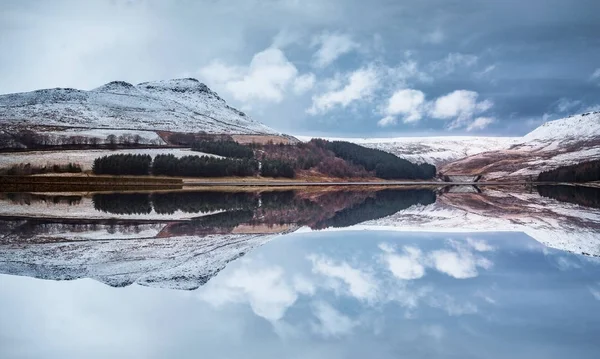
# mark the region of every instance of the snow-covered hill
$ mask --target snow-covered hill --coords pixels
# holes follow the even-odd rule
[[[436,165],[444,164],[473,155],[484,152],[493,151],[506,148],[517,142],[518,138],[508,137],[479,137],[457,136],[449,136],[447,137],[406,137],[371,139],[345,139],[348,141],[356,143],[369,148],[373,148],[392,153],[399,157],[418,163],[430,163]]]
[[[547,122],[523,137],[518,139],[510,147],[480,153],[452,162],[441,167],[441,172],[448,174],[483,174],[485,179],[492,180],[497,179],[520,178],[534,176],[545,170],[592,160],[600,159],[600,111],[573,116],[558,120]]]
[[[47,89],[24,93],[9,94],[0,96],[0,126],[55,126],[112,129],[159,130],[181,132],[199,132],[229,134],[277,134],[277,132],[233,108],[204,84],[192,78],[140,83],[135,85],[120,81],[111,82],[90,91],[65,88]]]

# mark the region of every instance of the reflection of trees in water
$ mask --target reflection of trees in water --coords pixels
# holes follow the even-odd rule
[[[28,205],[36,203],[55,204],[79,205],[81,201],[83,196],[73,195],[50,195],[27,193],[2,193],[0,198],[3,199],[8,200],[14,204],[26,204]]]
[[[229,211],[222,214],[216,214],[196,219],[191,223],[179,226],[181,233],[186,232],[183,228],[189,228],[191,232],[198,232],[198,227],[232,228],[243,223],[258,225],[274,225],[293,224],[306,225],[313,228],[344,227],[391,215],[416,204],[428,205],[435,202],[436,197],[434,192],[426,189],[414,190],[394,190],[390,189],[376,192],[360,191],[337,191],[318,193],[295,191],[279,191],[256,193],[241,192],[237,193],[221,192],[180,192],[145,194],[97,194],[93,196],[94,207],[98,210],[116,214],[147,214],[153,210],[159,214],[172,214],[179,210],[188,213],[204,213],[222,211]]]
[[[345,227],[380,218],[386,217],[417,204],[426,205],[433,204],[437,200],[434,191],[422,189],[424,190],[384,190],[376,192],[374,196],[367,198],[362,202],[352,207],[346,208],[338,212],[330,219],[317,223],[316,228],[339,227]]]
[[[249,209],[255,208],[258,204],[258,199],[257,195],[250,193],[231,193],[209,192],[171,192],[169,193],[126,193],[94,194],[92,199],[96,210],[114,214],[147,214],[151,213],[153,208],[156,213],[168,215],[180,211],[187,213],[204,213],[228,210]]]
[[[149,194],[141,193],[112,193],[110,194],[95,194],[92,199],[95,209],[101,211],[114,214],[126,215],[137,214],[148,214],[152,212],[152,207]]]
[[[258,197],[256,194],[243,192],[172,192],[168,193],[155,193],[151,195],[151,200],[155,211],[160,214],[172,214],[178,210],[187,213],[202,213],[229,210],[252,209],[258,205]]]
[[[596,188],[579,186],[562,186],[546,185],[537,187],[538,192],[541,196],[550,198],[565,202],[571,203],[594,208],[600,208],[600,188]]]

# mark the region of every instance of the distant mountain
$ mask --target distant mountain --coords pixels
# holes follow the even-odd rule
[[[483,174],[485,179],[524,178],[534,176],[543,171],[557,167],[600,158],[600,112],[591,112],[545,123],[523,137],[419,137],[344,139],[364,146],[382,150],[414,162],[424,162],[436,165],[439,171],[445,174],[461,174],[468,175]]]
[[[600,159],[600,112],[592,112],[548,122],[516,141],[506,148],[483,152],[442,166],[440,172],[447,174],[483,174],[485,179],[514,179],[536,177],[540,172],[559,167],[597,159]]]
[[[147,82],[134,85],[121,81],[111,82],[90,91],[67,88],[56,88],[4,95],[0,95],[0,126],[25,128],[35,126],[50,126],[113,129],[118,129],[185,132],[200,132],[226,134],[278,134],[276,131],[251,118],[244,113],[230,106],[221,98],[204,84],[192,78]]]
[[[373,148],[388,152],[415,163],[429,163],[438,166],[480,153],[506,148],[515,143],[520,138],[510,137],[480,137],[458,136],[440,136],[436,137],[409,137],[387,138],[343,139],[369,148]]]

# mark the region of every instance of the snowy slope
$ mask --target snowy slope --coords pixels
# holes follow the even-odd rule
[[[196,132],[238,134],[277,134],[276,131],[254,120],[245,114],[229,106],[218,95],[196,79],[189,78],[163,81],[141,83],[136,86],[122,81],[111,82],[90,91],[65,88],[48,89],[0,96],[0,125],[53,126],[116,129],[156,130],[184,132]]]
[[[418,163],[429,163],[437,165],[450,162],[473,155],[484,152],[492,151],[509,147],[517,141],[517,138],[507,137],[452,137],[412,137],[383,139],[365,139],[363,140],[353,139],[349,141],[368,147],[381,150],[392,153],[399,157]]]
[[[367,147],[386,151],[413,162],[421,163],[425,162],[433,164],[443,169],[445,173],[462,173],[467,174],[492,173],[489,179],[507,176],[524,176],[538,173],[543,170],[587,160],[600,158],[600,111],[573,116],[555,121],[547,122],[523,137],[480,137],[458,136],[423,137],[371,138],[326,138],[330,140],[339,140],[352,142]],[[493,165],[489,168],[480,167],[481,163]],[[505,158],[511,158],[507,163],[499,162]],[[302,140],[307,141],[312,138],[299,136]],[[463,161],[472,162],[462,166]],[[460,166],[452,167],[456,161]]]
[[[384,138],[340,138],[328,137],[324,139],[332,141],[345,141],[355,143],[365,147],[376,149],[391,153],[399,157],[415,163],[428,163],[438,165],[447,163],[480,153],[507,148],[518,142],[519,138],[515,137],[481,137],[459,136],[437,136],[435,137],[406,137]],[[295,136],[302,141],[309,141],[313,137],[305,136]]]
[[[498,179],[507,179],[534,176],[545,170],[592,160],[600,159],[600,111],[573,116],[558,120],[547,122],[523,137],[515,141],[512,146],[494,151],[485,152],[467,157],[441,167],[441,171],[446,174],[483,174],[485,179],[491,180]]]

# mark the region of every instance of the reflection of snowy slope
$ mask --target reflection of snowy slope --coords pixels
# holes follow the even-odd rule
[[[56,280],[68,280],[82,278],[92,278],[112,286],[121,287],[135,283],[146,286],[177,289],[194,289],[204,284],[226,266],[229,262],[274,238],[267,235],[210,235],[203,237],[181,237],[165,239],[146,239],[114,240],[50,243],[31,245],[16,244],[0,246],[0,273]]]
[[[275,134],[275,131],[249,117],[245,114],[227,105],[225,101],[203,84],[194,79],[177,79],[173,80],[141,83],[136,86],[120,81],[112,82],[90,91],[55,88],[0,96],[0,123],[7,125],[25,125],[62,126],[113,129],[164,130],[170,131],[245,134]]]
[[[437,203],[429,206],[415,206],[385,218],[366,222],[348,229],[373,229],[411,231],[468,232],[499,232],[504,231],[523,232],[540,242],[550,247],[571,252],[600,256],[600,213],[596,210],[575,205],[563,203],[534,194],[505,194],[501,192],[490,191],[485,194],[451,194],[440,196]]]

